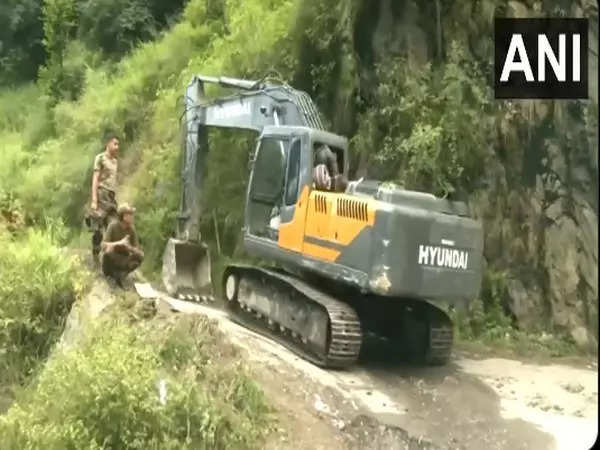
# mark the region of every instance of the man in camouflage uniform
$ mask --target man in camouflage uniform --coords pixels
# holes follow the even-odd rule
[[[116,197],[118,163],[117,159],[119,151],[119,138],[113,134],[109,134],[105,140],[105,151],[96,156],[94,161],[92,189],[91,213],[86,219],[86,224],[93,230],[92,242],[94,258],[97,262],[100,251],[100,245],[102,241],[102,232],[115,217],[117,208]]]
[[[102,251],[101,256],[103,274],[114,279],[120,287],[123,287],[123,282],[129,273],[137,269],[142,262],[144,257],[144,252],[140,249],[139,241],[134,224],[134,217],[135,209],[127,204],[124,204],[119,207],[117,212],[118,220],[112,221],[106,230],[101,246]]]

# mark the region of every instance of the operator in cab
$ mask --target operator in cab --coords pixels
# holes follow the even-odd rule
[[[314,159],[314,165],[313,180],[316,180],[315,176],[319,177],[320,181],[319,183],[315,182],[316,188],[320,190],[327,190],[337,192],[344,192],[348,183],[346,177],[340,173],[337,156],[327,144],[320,144],[315,152]],[[324,166],[327,176],[325,176],[323,168],[316,169],[321,166]],[[327,183],[325,178],[329,178],[328,187],[324,187]]]
[[[102,264],[102,268],[104,275],[113,279],[123,289],[123,283],[127,275],[139,267],[142,262],[144,257],[144,253],[140,246],[136,230],[134,224],[134,218],[135,208],[125,203],[118,208],[117,212],[118,220],[113,221],[106,230],[102,243],[102,252],[101,256]]]
[[[327,167],[326,164],[317,164],[313,170],[313,187],[318,190],[323,191],[331,191],[332,180]]]

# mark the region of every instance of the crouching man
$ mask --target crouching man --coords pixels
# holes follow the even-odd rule
[[[113,278],[119,286],[123,288],[123,282],[129,273],[133,271],[139,267],[143,260],[144,254],[139,245],[139,240],[134,225],[134,217],[135,209],[127,204],[122,204],[117,211],[117,216],[118,220],[113,221],[106,230],[101,246],[102,252],[101,251],[102,268],[104,275]]]

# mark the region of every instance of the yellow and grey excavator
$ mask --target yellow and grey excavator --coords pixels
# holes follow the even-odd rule
[[[209,250],[200,237],[201,198],[208,146],[208,128],[215,127],[256,131],[258,135],[247,191],[243,232],[244,245],[248,253],[274,264],[272,268],[233,263],[226,267],[221,281],[227,310],[233,319],[278,341],[311,362],[323,367],[346,367],[356,362],[366,336],[391,343],[393,351],[415,353],[431,364],[445,364],[450,356],[453,338],[451,320],[439,305],[465,303],[476,297],[481,289],[483,237],[481,224],[472,218],[466,204],[439,198],[431,194],[401,189],[378,181],[360,180],[347,183],[343,189],[317,190],[313,178],[316,149],[327,146],[335,156],[342,176],[349,174],[348,139],[325,130],[316,107],[308,95],[283,83],[268,79],[252,81],[221,77],[195,76],[186,91],[182,174],[183,190],[176,234],[167,244],[163,258],[163,282],[168,293],[176,298],[197,301],[213,294]],[[205,83],[213,83],[236,90],[233,94],[211,100],[206,98]]]

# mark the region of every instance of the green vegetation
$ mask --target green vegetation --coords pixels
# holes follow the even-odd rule
[[[143,321],[125,307],[131,299],[122,299],[122,307],[96,325],[82,345],[63,353],[54,349],[71,306],[88,288],[90,277],[68,246],[88,248],[90,234],[81,225],[89,198],[93,157],[102,150],[100,139],[108,129],[122,135],[120,199],[138,207],[137,226],[146,254],[142,272],[151,279],[158,275],[164,246],[174,227],[179,202],[182,95],[192,76],[197,73],[258,79],[270,73],[311,94],[331,129],[350,138],[352,172],[455,199],[487,189],[493,177],[482,169],[490,157],[517,169],[504,180],[534,185],[539,168],[530,168],[530,152],[546,145],[542,139],[555,139],[571,160],[583,159],[597,115],[597,104],[556,104],[545,119],[536,120],[534,107],[524,102],[521,108],[492,100],[491,84],[493,16],[507,12],[510,2],[427,1],[412,13],[393,2],[388,15],[406,14],[391,31],[375,19],[384,2],[311,0],[7,0],[0,7],[0,371],[0,410],[17,396],[12,408],[0,420],[2,448],[255,448],[268,429],[269,413],[262,394],[213,325],[200,318],[170,321],[157,317]],[[214,235],[219,232],[221,253],[213,263],[214,279],[227,261],[245,256],[239,241],[249,153],[254,149],[254,134],[216,131],[210,134],[210,152],[201,228],[215,255]],[[482,294],[466,311],[454,313],[459,339],[491,344],[519,352],[544,352],[559,356],[575,351],[570,339],[543,333],[551,329],[520,330],[508,310],[506,280],[514,269],[501,257],[488,261]],[[505,190],[488,202],[502,209]],[[161,401],[160,380],[166,382],[166,400]],[[518,260],[521,265],[534,266],[527,255]],[[543,269],[534,268],[535,276],[543,277]],[[408,23],[419,24],[421,36]],[[223,91],[212,86],[209,96]],[[523,253],[523,245],[509,245]]]
[[[121,57],[134,47],[138,42],[150,40],[176,19],[182,10],[187,0],[171,0],[167,2],[158,0],[5,0],[0,8],[0,84],[13,84],[37,79],[39,69],[45,65],[47,70],[46,77],[57,83],[64,80],[60,71],[62,57],[69,41],[75,37],[85,42],[93,50],[100,50],[109,57],[116,58]]]
[[[56,354],[46,365],[33,386],[20,397],[5,416],[0,417],[0,434],[3,438],[2,447],[8,450],[27,448],[43,449],[120,448],[145,449],[201,449],[254,448],[268,429],[269,411],[264,402],[262,393],[250,379],[245,368],[239,363],[236,348],[223,343],[224,338],[210,321],[199,316],[187,317],[169,322],[155,320],[132,324],[113,315],[98,323],[83,343],[72,350]],[[116,311],[121,317],[124,311]]]
[[[64,243],[64,229],[60,223],[56,224],[49,223],[44,232],[33,229],[19,232],[16,237],[1,231],[2,218],[8,216],[8,202],[0,197],[0,280],[0,385],[4,386],[23,383],[34,373],[46,358],[62,332],[65,320],[74,301],[81,296],[86,284],[86,278],[80,267],[80,262],[58,246]],[[14,217],[18,217],[16,210],[12,209]]]
[[[79,226],[88,197],[93,155],[101,150],[99,139],[106,129],[116,129],[124,136],[123,155],[129,177],[124,183],[122,196],[139,206],[138,227],[149,253],[145,267],[147,275],[157,270],[164,245],[173,227],[179,195],[180,99],[193,73],[228,74],[256,79],[275,67],[280,76],[308,90],[324,107],[325,113],[336,114],[326,103],[357,103],[350,93],[358,87],[331,66],[331,56],[347,44],[326,36],[347,35],[356,11],[347,5],[328,9],[322,2],[310,2],[301,8],[301,1],[243,3],[232,0],[225,2],[191,1],[182,15],[183,20],[157,41],[140,46],[119,63],[103,63],[80,42],[72,39],[67,47],[65,31],[53,38],[51,23],[45,26],[49,54],[59,54],[64,68],[60,73],[63,78],[49,94],[60,101],[52,109],[38,102],[35,112],[37,120],[24,131],[24,147],[35,149],[35,156],[24,161],[18,177],[1,182],[5,191],[14,192],[26,208],[27,217],[36,224],[47,216],[64,218],[69,226]],[[478,70],[458,44],[452,44],[447,64],[415,72],[396,58],[379,68],[380,83],[371,101],[360,100],[354,108],[362,110],[353,139],[354,159],[362,155],[371,159],[377,178],[392,179],[408,187],[444,194],[473,185],[478,175],[479,161],[490,129],[489,94],[482,76],[472,77]],[[235,229],[240,229],[242,200],[247,174],[247,156],[254,146],[248,138],[213,132],[211,147],[231,149],[225,153],[211,155],[203,228],[209,238],[214,234],[213,209],[218,217],[218,227],[232,238],[225,252],[230,256],[237,247]],[[254,39],[246,39],[259,22],[261,31]],[[338,13],[348,20],[336,23]],[[53,78],[43,70],[42,79]],[[19,182],[24,175],[29,182]]]
[[[72,448],[126,445],[165,449],[185,442],[190,447],[250,446],[261,435],[264,406],[259,394],[239,368],[215,366],[216,335],[210,325],[194,324],[194,342],[173,340],[155,345],[160,335],[138,323],[131,332],[120,322],[97,332],[81,350],[54,359],[37,378],[33,377],[55,343],[72,302],[83,292],[87,280],[77,261],[59,246],[90,241],[81,225],[90,190],[92,158],[102,150],[100,138],[110,129],[122,135],[120,199],[138,206],[137,227],[147,254],[142,271],[152,279],[158,272],[163,248],[174,227],[179,202],[182,95],[192,76],[198,73],[257,79],[271,73],[313,96],[332,130],[351,138],[352,176],[359,174],[458,199],[499,182],[482,169],[490,159],[516,169],[504,177],[504,182],[535,185],[541,171],[530,156],[553,138],[565,149],[569,161],[583,160],[597,116],[597,104],[554,104],[544,119],[536,119],[535,107],[494,102],[490,88],[493,16],[507,12],[510,2],[430,2],[421,7],[422,43],[399,39],[394,45],[382,41],[394,34],[379,30],[375,12],[385,2],[316,0],[25,0],[8,0],[0,8],[0,262],[0,383],[22,385],[35,378],[35,384],[0,423],[0,430],[12,447]],[[213,264],[216,271],[230,258],[243,256],[239,242],[249,152],[254,149],[253,134],[211,133],[211,151],[201,226],[204,238],[211,242],[218,231],[223,255]],[[523,348],[549,349],[557,355],[572,351],[572,343],[563,337],[546,339],[517,328],[507,309],[505,281],[516,259],[521,266],[535,266],[529,255],[509,259],[503,254],[489,261],[482,296],[469,310],[455,315],[460,338]],[[156,402],[155,381],[165,375],[172,396],[165,406]],[[118,417],[130,409],[119,434],[102,415],[103,409]],[[501,210],[509,188],[503,186],[487,202]],[[414,30],[401,23],[396,32],[410,37]],[[68,391],[83,396],[58,404]],[[512,228],[503,221],[495,227],[507,235]],[[176,336],[182,329],[174,326],[165,335]],[[535,277],[544,278],[543,267],[535,267]],[[519,214],[512,211],[512,222],[521,225]],[[437,15],[442,7],[439,22],[423,19]],[[524,245],[506,245],[521,252]],[[223,91],[211,86],[210,96]],[[36,424],[25,430],[18,423]]]
[[[476,299],[465,309],[458,309],[450,312],[455,326],[457,340],[468,347],[488,346],[508,351],[521,356],[542,356],[559,357],[578,354],[577,348],[572,338],[566,334],[553,333],[544,323],[540,322],[538,328],[525,330],[519,328],[505,307],[506,285],[505,287],[506,273],[491,270],[484,274],[481,298]]]
[[[38,0],[5,0],[0,7],[0,68],[0,84],[21,82],[24,80],[29,81],[35,79],[38,68],[43,62],[46,57],[42,43],[43,35],[41,16],[42,1]]]
[[[240,75],[258,77],[268,69],[270,63],[286,52],[286,44],[290,45],[286,25],[294,15],[294,2],[258,2],[251,8],[232,8],[233,14],[227,19],[235,31],[225,37],[226,26],[223,15],[215,6],[218,2],[211,2],[208,10],[205,2],[196,1],[189,4],[184,14],[184,20],[157,42],[141,46],[119,63],[99,65],[86,63],[94,56],[82,60],[85,77],[81,98],[73,102],[74,95],[69,94],[50,110],[40,101],[34,109],[36,122],[23,130],[24,143],[15,142],[15,150],[1,158],[18,159],[19,170],[0,182],[0,189],[14,194],[24,206],[28,221],[39,224],[45,217],[64,218],[69,227],[79,227],[88,198],[92,159],[101,148],[99,139],[106,129],[117,129],[123,136],[123,159],[130,178],[124,182],[122,199],[129,199],[139,207],[138,226],[148,251],[147,274],[156,269],[165,242],[173,227],[179,192],[180,133],[178,119],[181,111],[177,104],[192,73],[232,73],[239,67],[247,67],[248,72]],[[218,184],[212,189],[207,211],[217,204],[225,204],[227,209],[218,211],[229,230],[239,223],[241,195],[247,175],[246,163],[248,150],[246,139],[214,136],[213,147],[220,146],[219,142],[234,146],[241,157],[238,164],[231,166],[228,155],[215,155],[220,167],[227,166],[226,178],[217,170],[213,175],[227,184],[234,179],[234,191],[219,189]],[[263,24],[261,39],[249,41],[246,37],[259,18]],[[18,147],[35,148],[35,153],[30,156]],[[212,216],[207,215],[205,226],[213,230]],[[272,48],[278,49],[267,59],[263,51]],[[48,135],[42,138],[43,130],[48,130]],[[65,61],[73,58],[66,54]]]
[[[478,67],[457,42],[452,42],[446,64],[435,68],[428,64],[416,73],[403,59],[391,60],[378,68],[380,82],[375,93],[375,102],[381,107],[370,109],[361,117],[359,131],[353,140],[357,148],[367,152],[374,152],[375,160],[380,162],[378,170],[382,178],[396,181],[400,184],[444,196],[453,193],[460,188],[472,190],[481,173],[480,161],[485,155],[484,150],[489,143],[493,122],[489,113],[493,110],[491,90]]]
[[[586,130],[563,120],[575,133],[564,135],[559,127],[525,120],[511,122],[516,107],[493,101],[489,79],[492,60],[493,14],[507,12],[507,3],[479,2],[467,31],[454,19],[468,15],[461,2],[442,2],[441,23],[422,23],[425,33],[421,47],[407,41],[395,50],[384,42],[368,2],[227,0],[162,2],[154,0],[128,0],[115,7],[117,0],[45,0],[38,11],[31,0],[18,12],[24,19],[14,22],[16,8],[0,8],[0,21],[25,25],[39,11],[44,53],[38,84],[0,91],[0,108],[9,112],[0,118],[0,135],[7,150],[0,154],[0,192],[19,203],[25,224],[42,226],[46,218],[65,220],[72,242],[85,241],[79,231],[89,194],[93,156],[101,150],[100,137],[109,129],[122,134],[122,178],[120,200],[134,202],[138,208],[137,224],[147,255],[142,271],[150,277],[157,273],[164,244],[174,228],[179,196],[182,95],[193,74],[225,75],[257,79],[271,72],[312,95],[333,130],[351,137],[352,172],[394,182],[405,187],[460,199],[490,184],[482,168],[496,149],[499,158],[529,161],[524,148],[540,146],[530,138],[543,132],[549,137],[576,136],[579,143]],[[228,151],[211,153],[202,223],[203,236],[210,241],[217,230],[220,234],[224,257],[241,256],[238,236],[242,218],[241,206],[247,177],[247,155],[253,148],[252,136],[213,132],[210,146]],[[597,106],[571,105],[586,119],[597,117]],[[509,269],[504,260],[491,260],[490,271]],[[8,27],[3,42],[15,42],[19,32]],[[434,3],[422,7],[421,14],[433,16],[438,13]],[[22,58],[13,55],[14,66],[33,63]],[[570,117],[562,106],[556,106],[556,117]],[[482,304],[493,303],[486,289]],[[506,176],[512,182],[521,182],[512,172]],[[222,91],[212,86],[209,95]]]
[[[513,325],[513,320],[509,315],[503,312],[498,313],[498,306],[487,311],[481,299],[475,299],[466,311],[456,311],[450,314],[455,324],[455,338],[459,347],[484,353],[494,350],[517,356],[530,358],[559,357],[578,355],[583,355],[569,335],[542,331],[538,332],[519,329]]]

